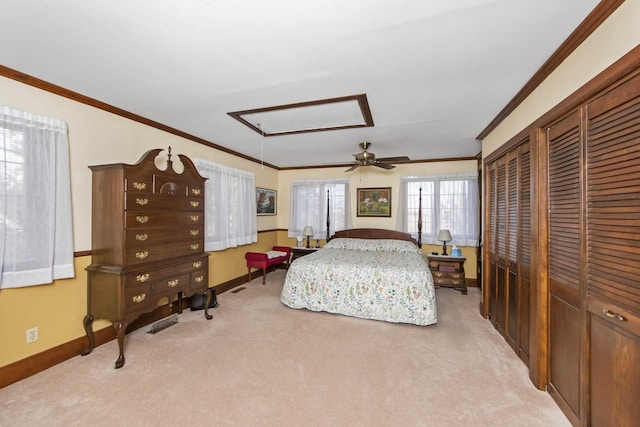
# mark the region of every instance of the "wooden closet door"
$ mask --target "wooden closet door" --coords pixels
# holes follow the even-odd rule
[[[548,259],[550,298],[549,341],[549,384],[550,392],[559,405],[574,424],[578,424],[580,417],[580,365],[582,344],[581,335],[581,292],[580,283],[581,259],[580,255],[581,241],[581,202],[580,163],[581,159],[580,122],[580,112],[575,112],[551,127],[547,130],[549,163],[548,170],[548,201],[549,205],[548,228]]]
[[[640,77],[636,77],[587,105],[587,159],[588,283],[587,288],[589,317],[590,385],[590,423],[595,426],[640,426],[640,420],[640,328]]]
[[[504,337],[505,332],[507,305],[506,307],[507,269],[507,237],[506,233],[507,227],[507,167],[505,158],[502,158],[497,161],[496,174],[497,178],[496,183],[496,215],[497,219],[496,240],[496,314],[495,327]]]
[[[530,332],[530,288],[531,242],[531,169],[530,148],[528,140],[520,146],[518,180],[518,213],[517,217],[518,229],[518,302],[518,355],[527,365],[529,364]]]
[[[519,199],[518,184],[518,157],[519,150],[516,149],[508,153],[507,168],[507,228],[506,232],[507,236],[507,262],[508,272],[506,286],[506,294],[507,314],[506,321],[505,338],[511,347],[517,352],[518,346],[518,301],[519,297],[518,286],[518,203]]]
[[[486,291],[483,291],[487,305],[486,312],[495,328],[496,314],[496,307],[497,303],[496,299],[497,257],[497,198],[496,189],[497,171],[495,163],[487,164],[487,169],[486,173],[487,179],[486,183],[487,217],[486,223],[487,237],[485,244],[487,249],[488,256],[486,256],[489,266],[486,270]]]

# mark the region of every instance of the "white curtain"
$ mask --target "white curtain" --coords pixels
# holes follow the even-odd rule
[[[351,228],[351,217],[349,195],[349,179],[327,179],[325,180],[291,180],[291,194],[288,233],[289,238],[301,236],[305,226],[312,226],[314,232],[313,239],[325,239],[327,234],[327,197],[329,197],[329,216],[330,220],[329,235],[331,235],[336,231]]]
[[[50,283],[54,280],[74,277],[71,197],[70,192],[69,152],[66,122],[41,116],[3,106],[0,116],[0,264],[2,271],[0,278],[0,288],[13,288]]]
[[[255,174],[226,166],[202,159],[194,159],[194,163],[198,171],[203,177],[208,178],[205,184],[205,251],[217,251],[252,243],[257,242],[257,232]]]
[[[401,177],[400,182],[398,228],[417,237],[417,226],[419,199],[419,190],[422,189],[422,242],[429,244],[438,244],[443,243],[437,240],[438,230],[443,229],[449,229],[454,240],[448,244],[464,246],[477,246],[479,235],[479,200],[478,173],[468,173],[466,174],[456,174]]]

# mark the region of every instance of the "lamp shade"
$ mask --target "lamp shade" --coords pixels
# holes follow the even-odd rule
[[[314,233],[313,230],[312,226],[305,226],[302,234],[305,236],[313,236]]]
[[[452,237],[449,230],[447,229],[440,229],[438,235],[437,240],[443,241],[446,242],[452,241]]]

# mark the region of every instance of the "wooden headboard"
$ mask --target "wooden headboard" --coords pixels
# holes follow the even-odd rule
[[[337,231],[330,239],[341,238],[349,238],[372,239],[388,239],[405,240],[417,244],[417,241],[408,233],[393,230],[373,228],[359,228],[355,229],[352,229]]]

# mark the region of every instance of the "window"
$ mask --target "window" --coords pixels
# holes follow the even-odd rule
[[[202,159],[194,159],[194,163],[200,174],[207,179],[205,183],[205,251],[217,251],[252,243],[257,242],[257,231],[255,175],[250,172],[239,170]]]
[[[419,204],[419,190],[422,189],[422,242],[430,244],[441,244],[436,238],[440,229],[449,229],[452,235],[453,240],[450,244],[465,246],[476,246],[479,238],[479,208],[478,173],[464,174],[401,177],[400,185],[399,211],[403,214],[399,216],[400,229],[417,237],[418,210]]]
[[[63,121],[40,116],[3,106],[0,112],[0,263],[2,270],[0,277],[0,289],[13,288],[50,283],[57,279],[74,277],[72,221],[67,124]]]
[[[294,238],[302,235],[304,227],[308,225],[312,226],[314,232],[313,239],[325,239],[327,234],[327,197],[329,198],[330,216],[329,236],[336,231],[351,228],[351,222],[348,179],[334,179],[332,180],[295,180],[291,182],[291,194],[288,236]]]

